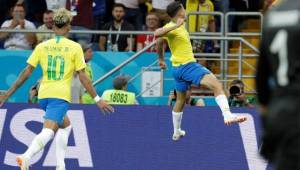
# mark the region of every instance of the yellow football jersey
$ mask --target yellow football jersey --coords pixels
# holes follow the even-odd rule
[[[185,27],[185,23],[178,28],[174,30],[169,32],[165,35],[162,37],[167,40],[168,44],[172,54],[171,59],[172,65],[176,67],[177,66],[189,63],[190,62],[196,62],[196,60],[193,53],[192,46],[190,40],[189,34],[186,29]],[[164,28],[171,27],[175,25],[176,25],[173,21],[170,22],[164,26]]]
[[[71,82],[74,72],[84,69],[86,66],[84,59],[84,55],[81,46],[77,43],[62,36],[57,36],[54,38],[39,44],[35,49],[27,61],[27,63],[35,67],[36,67],[39,63],[43,71],[43,75],[38,94],[38,99],[49,98],[56,98],[63,99],[70,102],[71,98]]]

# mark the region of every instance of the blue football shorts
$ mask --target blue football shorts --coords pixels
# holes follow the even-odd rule
[[[198,63],[194,62],[191,62],[177,67],[173,67],[172,70],[173,76],[175,80],[175,88],[176,90],[181,92],[185,92],[189,89],[192,84],[195,85],[199,86],[202,79],[206,74],[211,74],[211,72],[209,70]]]
[[[66,100],[55,98],[46,98],[44,99],[40,99],[39,102],[40,107],[45,111],[45,114],[44,119],[47,120],[51,120],[58,123],[60,125],[64,124],[63,123],[63,121],[69,107],[69,102],[66,101]]]

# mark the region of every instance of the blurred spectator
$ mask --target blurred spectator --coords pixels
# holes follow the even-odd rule
[[[164,25],[170,21],[170,17],[169,16],[166,12],[166,8],[170,3],[176,1],[174,0],[152,0],[153,13],[154,11],[159,17],[159,18],[161,22],[162,25]]]
[[[244,92],[244,85],[243,81],[239,80],[233,80],[230,84],[229,92],[230,94],[228,101],[229,102],[229,106],[234,107],[248,107],[252,108],[254,107],[255,99],[254,97],[246,97],[245,93]]]
[[[69,0],[71,1],[67,1],[67,7],[70,8],[71,14],[72,12],[73,17],[71,25],[72,25],[72,30],[89,30],[93,28],[93,0]],[[72,39],[78,43],[87,44],[91,43],[92,38],[92,34],[71,34],[71,39]]]
[[[1,13],[0,18],[0,24],[1,24],[6,20],[11,17],[10,15],[10,11],[13,6],[14,8],[14,6],[17,2],[19,0],[0,0],[0,9]]]
[[[109,103],[109,104],[126,105],[131,105],[138,104],[137,100],[136,102],[136,97],[134,93],[130,92],[127,91],[127,86],[129,78],[128,76],[120,75],[121,76],[117,76],[113,81],[113,85],[114,89],[106,90],[103,92],[102,99]]]
[[[233,11],[248,11],[249,9],[249,5],[248,0],[230,0],[230,4],[229,6],[232,12]],[[243,16],[235,16],[230,18],[232,18],[232,24],[230,24],[231,32],[238,32],[240,29],[241,25],[245,19],[245,17]]]
[[[81,83],[79,77],[77,73],[74,73],[71,84],[71,103],[76,104],[82,103],[82,102],[81,98],[84,93],[84,88]]]
[[[213,3],[215,8],[215,11],[219,11],[225,13],[229,12],[229,0],[212,0]]]
[[[39,79],[34,86],[31,87],[29,91],[29,96],[28,103],[38,103],[38,92],[40,84],[41,79]]]
[[[117,33],[119,34],[100,35],[99,45],[99,49],[102,51],[127,51],[131,50],[134,46],[134,40],[128,35],[121,34]],[[115,4],[112,11],[113,19],[114,17],[113,21],[109,22],[104,25],[102,29],[104,30],[115,31],[125,31],[134,30],[134,27],[129,23],[123,19],[125,15],[125,9],[124,5],[120,4]]]
[[[50,10],[54,11],[55,10],[61,8],[66,8],[66,6],[67,0],[46,0],[47,9]]]
[[[53,12],[52,10],[48,10],[44,12],[43,17],[43,22],[44,24],[39,27],[38,26],[38,30],[47,31],[52,31],[53,27]],[[50,39],[56,36],[55,35],[54,33],[38,33],[36,34],[37,36],[37,42],[39,43]]]
[[[147,31],[152,31],[152,32],[156,30],[156,29],[160,27],[159,17],[156,14],[156,13],[151,12],[147,14],[146,19],[146,25]],[[149,35],[150,34],[146,35],[138,35],[137,38],[137,51],[139,51],[152,42],[156,40],[155,36],[153,34]],[[153,46],[146,51],[150,52],[156,52],[157,50],[157,46],[155,45]]]
[[[0,39],[5,39],[4,47],[5,49],[14,50],[27,50],[32,49],[33,46],[36,42],[36,37],[34,33],[0,33]],[[17,4],[13,7],[12,16],[13,18],[4,22],[1,27],[3,30],[3,28],[12,29],[35,29],[35,27],[33,23],[25,19],[25,9],[23,5]]]
[[[24,4],[26,12],[26,19],[27,19],[32,22],[37,26],[42,25],[43,21],[43,14],[47,9],[46,1],[44,0],[18,0],[18,2],[16,3],[23,4]]]
[[[191,106],[203,106],[201,107],[205,106],[205,103],[203,99],[201,98],[195,98],[191,97],[192,92],[190,87],[190,89],[187,90],[186,96],[186,100],[185,104]],[[169,106],[173,106],[175,104],[177,96],[176,94],[176,90],[172,90],[169,95],[168,104]]]
[[[139,5],[145,3],[145,0],[115,0],[115,3],[123,4],[126,7],[125,12],[126,13],[124,19],[129,22],[134,26],[136,30],[142,30],[143,22],[143,14],[140,8],[139,9]]]
[[[85,92],[85,90],[83,86],[81,84],[79,78],[77,74],[74,74],[72,82],[72,103],[73,103],[94,104],[95,102],[93,98],[91,97],[89,93]],[[90,80],[93,80],[93,72],[90,64],[88,63],[92,60],[93,56],[92,44],[86,44],[82,43],[81,46],[83,50],[84,54],[84,58],[87,66],[86,65],[85,72],[86,74]]]
[[[86,64],[87,65],[85,69],[85,72],[88,77],[92,82],[93,78],[93,72],[91,66],[89,62],[92,60],[93,56],[92,44],[83,44],[81,45],[84,52],[84,56]],[[94,104],[95,102],[93,98],[88,92],[84,92],[81,98],[81,102],[84,104]]]
[[[189,32],[216,32],[216,25],[215,20],[213,15],[191,15],[189,18]],[[209,0],[187,0],[186,8],[187,12],[197,12],[195,11],[202,12],[214,12],[214,7],[213,3]],[[213,48],[210,46],[213,46],[215,49],[219,49],[219,45],[217,41],[215,39],[213,45],[209,42],[207,41],[206,40],[207,44],[205,44],[201,41],[197,40],[199,41],[193,41],[193,45],[195,52],[201,52],[204,50],[205,52],[209,52],[212,50],[207,50],[207,48]],[[203,47],[203,45],[205,46],[207,47]]]

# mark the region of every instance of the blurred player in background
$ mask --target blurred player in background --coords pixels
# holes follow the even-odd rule
[[[261,107],[263,122],[263,144],[261,148],[261,154],[271,162],[273,163],[276,170],[300,170],[300,96],[300,50],[299,46],[300,38],[300,1],[290,0],[282,2],[279,6],[267,13],[264,25],[261,46],[261,55],[258,62],[257,81],[257,87],[258,97]]]
[[[44,128],[33,140],[31,144],[24,154],[17,157],[17,162],[21,169],[22,170],[27,170],[30,163],[30,159],[41,150],[54,137],[54,133],[57,132],[56,145],[57,170],[65,170],[65,166],[64,159],[71,127],[69,119],[65,112],[67,112],[71,96],[71,80],[75,71],[76,71],[82,84],[91,95],[100,109],[105,112],[113,112],[113,108],[98,96],[91,82],[87,77],[85,73],[85,69],[86,65],[83,56],[83,52],[81,46],[65,37],[70,30],[71,15],[70,12],[63,8],[56,11],[54,15],[54,30],[57,37],[54,38],[39,44],[35,49],[27,61],[28,65],[21,73],[17,80],[4,96],[0,96],[0,106],[25,82],[39,63],[43,71],[43,76],[39,88],[38,96],[40,106],[45,112]]]
[[[185,106],[186,93],[192,83],[193,84],[198,86],[203,85],[207,87],[213,91],[215,95],[217,103],[221,109],[224,119],[224,123],[227,125],[237,122],[242,122],[246,120],[246,118],[235,115],[231,113],[228,103],[227,98],[224,94],[221,83],[217,79],[211,72],[201,65],[197,63],[193,53],[189,35],[185,27],[185,23],[184,23],[186,16],[185,10],[180,2],[172,2],[167,8],[168,15],[172,18],[170,22],[163,27],[156,30],[154,35],[161,38],[158,43],[162,43],[162,39],[166,39],[171,50],[172,55],[171,60],[173,68],[173,74],[175,81],[175,86],[177,94],[177,100],[173,109],[172,116],[173,114],[173,121],[174,131],[172,139],[176,141],[185,135],[185,131],[181,130],[181,123],[183,112],[184,104]],[[164,52],[162,48],[158,49],[159,60],[159,64],[162,69],[166,68],[164,57]],[[162,47],[162,44],[157,46]]]

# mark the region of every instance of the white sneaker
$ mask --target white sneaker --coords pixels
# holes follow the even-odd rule
[[[22,155],[20,155],[16,157],[16,161],[19,166],[21,170],[29,170],[29,163],[28,165],[29,160],[25,159],[26,158]]]
[[[185,131],[180,129],[181,130],[177,130],[177,131],[173,133],[172,139],[175,141],[177,141],[184,136],[185,136],[186,132]]]
[[[248,119],[244,116],[238,116],[233,114],[229,114],[225,116],[224,117],[224,123],[227,125],[231,125],[233,123],[241,123],[247,120]]]

